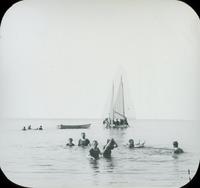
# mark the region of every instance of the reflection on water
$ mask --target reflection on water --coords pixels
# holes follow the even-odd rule
[[[98,160],[89,159],[91,168],[95,171],[93,172],[96,173],[100,172],[99,169],[99,165]]]
[[[89,159],[89,163],[91,168],[92,168],[95,175],[98,173],[104,173],[104,172],[108,173],[112,173],[115,166],[114,167],[115,162],[114,164],[114,159],[113,157],[107,158],[105,158],[101,157],[101,158],[97,160],[91,159]]]
[[[125,186],[160,186],[166,186],[179,187],[188,182],[188,169],[190,169],[190,176],[192,177],[197,169],[199,157],[199,152],[197,144],[197,127],[193,126],[191,130],[191,124],[188,124],[172,122],[162,124],[162,122],[157,123],[147,122],[136,122],[133,127],[122,130],[111,130],[103,129],[100,121],[93,122],[91,129],[85,130],[87,137],[91,140],[98,140],[100,150],[102,151],[107,139],[113,137],[119,146],[112,151],[112,158],[104,158],[102,157],[98,160],[92,160],[87,157],[89,152],[90,147],[78,147],[77,145],[80,135],[83,130],[58,130],[55,125],[64,122],[46,121],[44,124],[45,130],[40,132],[34,131],[20,131],[22,124],[26,124],[26,122],[13,122],[0,131],[0,144],[1,150],[6,152],[0,153],[0,161],[3,170],[10,179],[15,182],[24,185],[34,187],[56,187],[77,186],[81,185],[86,186],[108,186],[112,185]],[[130,138],[134,138],[137,144],[139,140],[147,142],[145,148],[135,148],[131,149],[125,146]],[[185,152],[181,155],[172,155],[172,141],[179,139],[181,146]],[[76,146],[67,148],[66,143],[69,137],[72,137]],[[179,136],[174,127],[182,125],[182,129],[179,129]],[[39,120],[33,120],[32,124],[39,124]],[[191,137],[188,137],[188,130],[190,130]],[[159,135],[154,133],[158,131]],[[27,124],[31,124],[29,120]]]
[[[106,164],[107,172],[113,172],[115,162],[114,164],[114,158],[112,157],[108,158],[105,158]]]

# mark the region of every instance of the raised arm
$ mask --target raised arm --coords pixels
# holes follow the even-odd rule
[[[114,139],[111,139],[114,145],[114,147],[118,147],[118,145],[115,141]]]
[[[101,149],[98,149],[98,150],[100,155],[104,154],[99,150]]]
[[[104,146],[103,150],[103,154],[105,152],[110,145],[111,144],[111,140]]]
[[[91,146],[90,140],[88,138],[88,145]]]

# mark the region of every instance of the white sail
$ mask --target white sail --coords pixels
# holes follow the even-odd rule
[[[119,86],[115,101],[113,107],[114,120],[115,119],[123,119],[127,118],[125,116],[125,112],[124,97],[124,91],[122,77],[121,78],[120,84]]]
[[[112,91],[111,102],[110,107],[109,118],[112,119],[114,118],[114,114],[113,111],[114,113],[113,109],[114,97],[114,82],[112,86]]]

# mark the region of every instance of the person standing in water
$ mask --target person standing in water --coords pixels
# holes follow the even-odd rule
[[[73,143],[73,139],[71,138],[69,138],[69,143],[66,144],[66,146],[71,146],[69,147],[74,146],[76,145]]]
[[[79,138],[78,146],[86,146],[90,145],[90,143],[89,139],[86,138],[86,135],[83,131],[81,134],[82,138],[80,140]]]
[[[178,141],[174,141],[173,144],[174,150],[174,154],[178,154],[183,153],[185,152],[180,148],[178,146]]]
[[[114,148],[118,147],[118,146],[114,139],[112,138],[113,139],[109,139],[108,138],[107,143],[103,148],[103,156],[106,158],[110,158],[111,156],[111,152]]]
[[[97,146],[98,146],[98,143],[95,139],[92,143],[92,147],[89,151],[89,157],[91,157],[91,158],[96,160],[99,159],[99,155],[102,154],[100,150]]]

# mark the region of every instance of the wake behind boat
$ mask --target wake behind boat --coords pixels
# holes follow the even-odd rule
[[[81,124],[67,125],[62,125],[64,124],[57,125],[57,128],[60,129],[86,129],[90,127],[92,125],[88,123],[89,124]]]

